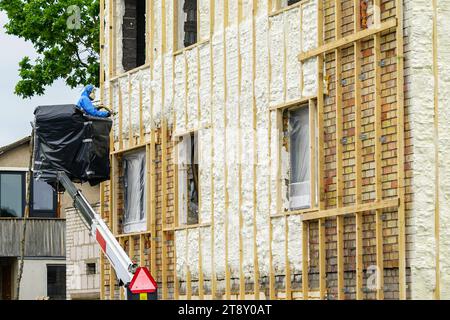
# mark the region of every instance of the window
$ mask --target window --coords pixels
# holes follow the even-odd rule
[[[40,217],[57,218],[57,194],[49,184],[43,181],[38,180],[34,180],[32,187],[32,207],[30,213],[30,217]]]
[[[93,263],[86,263],[86,274],[89,275],[95,275],[96,273],[96,264],[95,262]]]
[[[283,8],[294,4],[300,2],[300,0],[281,0],[281,8]]]
[[[309,208],[311,207],[311,179],[316,180],[316,177],[311,177],[311,149],[317,150],[317,147],[311,148],[311,142],[315,140],[315,128],[311,128],[311,123],[315,124],[315,119],[310,119],[310,106],[306,105],[299,108],[285,111],[284,124],[288,131],[287,138],[289,157],[289,179],[288,183],[289,209],[294,210]],[[310,138],[312,134],[314,140]],[[313,187],[317,186],[314,182]],[[315,146],[318,143],[314,142]]]
[[[124,70],[127,71],[145,64],[146,50],[146,0],[125,0],[125,10],[123,18],[122,32],[123,40],[122,38],[123,53],[122,62]]]
[[[24,212],[25,204],[25,172],[0,172],[0,217],[22,217]]]
[[[146,230],[146,174],[145,176],[146,163],[145,150],[142,150],[124,155],[123,160],[123,181],[124,203],[124,208],[123,231],[125,233],[144,231]]]
[[[196,132],[182,136],[178,144],[178,185],[179,217],[179,225],[190,225],[199,223],[198,193],[199,185],[198,146],[198,136]]]
[[[187,0],[183,1],[177,1],[177,18],[178,26],[177,41],[178,49],[182,49],[183,47],[187,47],[196,43],[197,41],[197,0]]]
[[[47,265],[47,296],[52,300],[66,300],[66,265]]]

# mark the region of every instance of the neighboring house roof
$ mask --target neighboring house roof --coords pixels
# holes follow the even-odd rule
[[[0,156],[5,153],[22,145],[27,144],[30,142],[31,138],[31,136],[27,136],[8,145],[2,146],[4,147],[0,147]]]

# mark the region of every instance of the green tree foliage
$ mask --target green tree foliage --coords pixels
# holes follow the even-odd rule
[[[66,84],[72,88],[90,83],[98,87],[99,81],[99,0],[0,0],[0,10],[6,12],[9,22],[4,27],[8,34],[17,36],[31,42],[39,56],[32,61],[27,55],[19,62],[19,71],[20,79],[15,88],[15,94],[25,98],[44,94],[46,86],[50,85],[56,80],[60,78],[65,80]],[[11,48],[2,48],[2,50],[14,50]]]

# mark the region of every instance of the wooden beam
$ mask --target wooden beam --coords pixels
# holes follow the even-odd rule
[[[344,216],[340,215],[342,216],[337,216],[337,254],[338,284],[338,300],[345,300],[344,283]]]
[[[325,218],[321,218],[318,220],[319,236],[319,283],[320,299],[323,300],[326,298],[327,292],[326,269],[326,237],[325,222]]]
[[[154,276],[158,278],[157,266],[156,261],[156,251],[157,247],[156,240],[157,235],[156,222],[157,224],[156,217],[156,167],[155,163],[156,159],[155,140],[155,135],[156,133],[154,129],[151,129],[150,138],[150,148],[149,152],[150,156],[150,170],[151,174],[150,197],[151,204],[150,211],[150,224],[151,236],[150,261],[151,271]]]
[[[132,90],[133,86],[132,88],[131,76],[128,76],[128,122],[128,146],[132,146],[135,144],[134,141],[133,133],[132,120],[132,103],[131,105]]]
[[[355,214],[356,234],[356,300],[362,300],[363,298],[363,241],[363,212],[359,212]]]
[[[123,110],[122,91],[120,81],[118,81],[118,96],[119,100],[118,113],[118,119],[119,123],[118,126],[119,134],[118,132],[119,142],[119,150],[122,150],[124,145],[123,142]]]
[[[335,50],[335,64],[336,68],[335,75],[335,97],[336,119],[335,117],[336,125],[336,188],[337,202],[336,200],[337,207],[342,207],[343,205],[344,190],[343,175],[343,145],[342,141],[343,135],[343,111],[342,100],[341,67],[342,61],[341,57],[342,55],[340,49]]]
[[[433,65],[434,87],[434,145],[435,169],[434,167],[435,175],[435,183],[434,202],[435,206],[434,211],[435,241],[435,274],[436,282],[434,294],[434,298],[438,300],[441,298],[441,288],[440,284],[441,280],[440,269],[440,186],[440,168],[439,145],[439,76],[438,53],[438,33],[437,0],[432,0],[433,14]]]
[[[402,301],[406,299],[406,249],[405,212],[405,186],[404,177],[405,173],[404,162],[404,97],[404,51],[403,28],[403,1],[397,0],[396,3],[396,14],[398,21],[396,33],[397,59],[397,115],[397,140],[398,146],[397,151],[398,173],[398,194],[400,201],[398,211],[398,230],[399,264],[399,297]]]
[[[399,199],[397,198],[387,200],[375,201],[358,205],[347,206],[340,208],[336,208],[320,211],[309,212],[302,215],[302,221],[316,220],[322,218],[328,218],[337,216],[342,215],[350,214],[354,214],[358,212],[370,211],[379,209],[392,208],[397,208],[399,204]]]
[[[302,284],[303,298],[304,300],[308,300],[309,296],[309,223],[304,221],[303,223],[302,221]]]
[[[287,301],[292,299],[291,280],[291,274],[289,256],[289,231],[288,216],[284,215],[285,231],[285,243],[284,247],[285,255],[285,287],[286,297]]]
[[[382,199],[382,153],[381,138],[383,134],[382,131],[382,121],[381,98],[381,37],[379,34],[375,34],[374,39],[374,61],[375,83],[375,144],[375,153],[374,157],[375,161],[375,190],[376,200],[379,201]],[[383,286],[384,278],[384,267],[383,244],[383,233],[382,210],[377,208],[376,213],[376,252],[377,274],[377,299],[381,300],[384,299],[384,290]]]
[[[273,255],[272,251],[273,235],[273,229],[272,220],[269,213],[268,221],[269,225],[269,290],[270,300],[274,300],[276,298],[275,291],[275,277],[273,265]],[[269,137],[269,179],[268,183],[269,187],[269,190],[272,190],[272,160],[272,139],[271,135],[272,121],[271,116],[272,112],[269,112],[268,118],[269,127],[268,125]],[[269,208],[271,208],[273,199],[272,198],[272,194],[273,193],[269,192]]]
[[[260,296],[260,287],[259,280],[260,282],[259,263],[258,256],[257,233],[258,229],[257,218],[257,199],[258,201],[257,186],[258,182],[257,175],[257,165],[258,161],[257,156],[258,153],[257,148],[258,139],[257,132],[257,108],[255,88],[256,74],[256,24],[257,0],[252,0],[252,101],[253,123],[253,199],[253,246],[254,262],[253,260],[254,268],[254,296],[255,300],[259,300]]]
[[[317,185],[318,183],[316,177],[317,168],[316,167],[316,154],[317,150],[316,139],[316,106],[313,100],[309,100],[309,128],[310,139],[309,143],[310,155],[310,198],[311,208],[317,208]]]
[[[336,49],[350,44],[359,40],[362,40],[366,38],[371,37],[378,33],[385,31],[397,26],[397,19],[392,18],[382,23],[379,28],[364,29],[364,30],[355,33],[337,40],[328,43],[324,45],[320,45],[319,47],[300,54],[299,54],[298,58],[300,62],[302,62],[310,58],[332,51]]]

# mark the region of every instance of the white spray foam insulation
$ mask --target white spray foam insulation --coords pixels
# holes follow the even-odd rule
[[[187,130],[193,130],[198,128],[198,112],[199,108],[198,101],[198,68],[197,57],[198,51],[196,47],[193,48],[185,52],[187,72],[187,120],[188,118]]]
[[[211,219],[211,206],[212,196],[211,173],[212,175],[211,167],[212,163],[211,154],[211,148],[212,130],[209,128],[199,130],[198,136],[199,140],[199,151],[200,155],[199,158],[200,190],[200,195],[201,199],[200,204],[200,210],[199,219],[200,223],[210,223]]]
[[[289,101],[301,98],[300,77],[301,79],[301,63],[299,62],[297,57],[301,50],[301,11],[299,7],[285,13],[285,31],[286,39],[285,43],[286,47],[286,99]]]
[[[165,1],[165,14],[166,34],[165,32],[166,40],[166,52],[170,53],[174,51],[173,45],[174,41],[174,33],[170,31],[173,30],[174,26],[174,2],[172,1]]]
[[[200,114],[201,112],[200,126],[204,127],[211,124],[211,55],[210,44],[206,43],[199,47],[200,75],[200,89]]]
[[[175,56],[175,62],[174,69],[175,67],[174,90],[174,105],[176,121],[176,132],[182,132],[186,131],[186,123],[185,100],[185,63],[183,54],[179,54]]]
[[[317,47],[318,37],[317,5],[317,0],[313,1],[309,1],[303,5],[302,15],[301,19],[302,23],[301,30],[302,28],[301,43],[303,52],[313,49]],[[317,67],[317,58],[310,58],[302,63],[303,83],[303,87],[302,96],[313,96],[317,94],[317,76],[318,72]]]
[[[162,116],[162,79],[163,76],[162,71],[162,56],[157,56],[154,62],[153,75],[153,80],[151,86],[153,93],[153,125],[156,127],[160,127]]]
[[[242,176],[242,204],[241,209],[243,220],[242,237],[243,241],[244,255],[243,267],[245,274],[249,275],[253,274],[254,266],[253,224],[254,210],[254,177],[253,172],[254,166],[254,150],[253,109],[253,78],[252,74],[253,70],[253,51],[252,22],[249,18],[240,23],[240,51],[242,59],[241,64],[241,77],[240,100],[241,114],[240,118],[242,151],[241,158],[242,162],[241,166]]]
[[[213,0],[211,1],[215,1],[214,6],[214,20],[215,18],[214,25],[214,33],[213,37],[220,33],[223,29],[224,22],[224,18],[225,6],[224,8],[225,1],[223,0]]]
[[[153,34],[152,49],[154,59],[161,56],[162,32],[162,28],[160,27],[162,24],[162,1],[152,1],[153,7],[153,12],[152,10],[153,16],[153,22],[155,27],[153,27]],[[156,66],[153,67],[156,68]]]
[[[122,118],[122,136],[124,140],[128,137],[129,129],[129,123],[130,115],[129,108],[128,81],[128,77],[122,77],[118,79],[121,92],[121,100],[122,110],[121,114]]]
[[[140,73],[136,73],[131,75],[131,80],[130,78],[131,84],[131,119],[132,131],[135,136],[139,136],[140,128],[140,80],[141,76]]]
[[[284,23],[283,14],[277,15],[269,18],[270,32],[270,65],[271,69],[270,98],[270,105],[277,105],[284,102]]]
[[[450,38],[447,31],[450,30],[450,1],[439,1],[437,9],[438,44],[439,95],[439,148],[440,170],[440,251],[441,291],[441,299],[450,299],[450,233],[446,231],[450,230],[450,199],[448,195],[450,194],[450,110],[450,68],[449,64],[450,60]]]
[[[238,19],[238,1],[240,0],[228,0],[228,26],[230,26],[237,25]]]
[[[223,33],[216,33],[212,39],[213,57],[213,110],[214,142],[213,146],[214,150],[213,166],[214,184],[214,216],[215,230],[214,234],[215,252],[215,265],[217,277],[223,278],[225,274],[225,253],[224,232],[225,204],[224,200],[225,194],[225,183],[224,179],[225,171],[225,163],[224,154],[225,150],[224,139],[224,102],[225,98],[224,93],[224,60],[223,58],[224,52]]]
[[[241,0],[242,12],[242,16],[244,20],[248,20],[249,19],[251,21],[250,19],[253,13],[253,0]]]
[[[226,187],[228,195],[228,207],[227,211],[228,219],[228,255],[227,259],[232,278],[239,276],[239,186],[239,169],[238,158],[239,154],[238,141],[239,128],[238,124],[239,92],[239,78],[238,33],[237,25],[232,25],[226,29],[226,85],[227,89],[226,106],[226,149],[225,156],[227,168],[227,183]]]
[[[113,131],[114,141],[118,141],[119,137],[119,111],[118,113],[119,107],[119,98],[118,91],[119,86],[118,81],[114,81],[112,84],[112,88],[114,93],[116,93],[117,94],[113,94],[111,104],[114,112],[113,117]]]
[[[199,40],[201,41],[207,39],[209,39],[210,35],[210,0],[200,0],[198,1],[199,23]]]
[[[288,216],[288,254],[291,271],[293,273],[301,273],[302,269],[302,225],[301,216],[298,215]]]
[[[115,21],[115,38],[116,42],[115,47],[116,54],[115,58],[116,60],[115,73],[120,74],[124,72],[124,69],[122,63],[123,52],[122,47],[123,32],[122,29],[122,23],[125,12],[125,4],[124,0],[119,0],[121,1],[116,1],[114,23]]]
[[[196,229],[188,229],[188,243],[187,247],[188,251],[187,255],[189,264],[189,268],[191,275],[193,281],[198,280],[199,274],[199,229],[195,228]]]
[[[285,227],[286,227],[284,218],[277,218],[272,220],[272,247],[273,269],[275,274],[284,274],[285,272],[286,261],[285,248]]]
[[[189,261],[187,257],[188,250],[187,245],[187,230],[176,230],[175,233],[176,256],[176,267],[177,277],[180,279],[185,280],[186,278],[186,268],[188,265]]]
[[[103,61],[101,61],[105,75],[105,80],[109,80],[109,65],[110,43],[110,38],[109,29],[110,25],[109,23],[111,20],[109,15],[109,11],[110,5],[109,1],[105,1],[104,13],[103,16],[104,20],[99,23],[103,23],[104,26],[103,31],[104,29],[103,48]],[[108,91],[105,91],[105,95],[108,95]],[[107,82],[108,83],[109,82],[105,81],[105,86]]]
[[[174,119],[173,114],[173,103],[174,99],[173,90],[173,85],[174,81],[173,76],[173,61],[172,54],[170,53],[165,55],[164,62],[164,116],[170,128],[173,124]]]
[[[140,74],[142,83],[142,102],[144,133],[146,133],[150,132],[151,128],[151,89],[150,85],[151,81],[150,69],[145,69],[141,71],[140,70]]]
[[[434,227],[435,163],[434,153],[435,155],[433,127],[434,102],[432,42],[432,7],[425,1],[416,1],[406,12],[411,15],[406,24],[410,26],[410,46],[411,50],[408,54],[411,71],[411,83],[410,87],[411,105],[410,117],[412,132],[414,139],[413,164],[413,176],[412,187],[414,191],[412,218],[413,233],[412,233],[413,249],[410,262],[411,270],[411,299],[432,299],[436,282],[435,275],[435,231]]]
[[[277,126],[277,117],[275,112],[270,112],[271,119],[270,134],[271,138],[270,143],[270,175],[271,195],[270,214],[274,215],[279,213],[277,209],[277,187],[276,189],[278,178],[278,161],[279,163],[278,154],[279,142],[278,140],[279,134]]]
[[[209,228],[201,228],[200,231],[202,255],[202,269],[204,276],[205,274],[205,279],[211,279],[212,269],[212,262],[211,233],[211,229]]]

